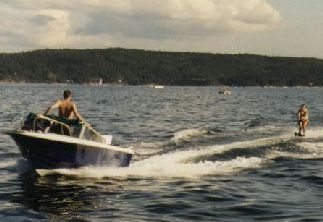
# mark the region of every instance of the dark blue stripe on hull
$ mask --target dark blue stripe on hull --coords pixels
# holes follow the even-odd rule
[[[27,136],[19,134],[10,134],[19,147],[23,157],[29,161],[33,168],[38,169],[72,168],[75,168],[85,166],[100,166],[123,167],[129,166],[132,155],[127,153],[120,152],[112,150],[75,144],[46,140]]]

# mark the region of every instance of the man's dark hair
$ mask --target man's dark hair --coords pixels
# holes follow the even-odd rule
[[[65,90],[64,93],[64,99],[66,99],[70,97],[72,93],[71,92],[70,90]]]

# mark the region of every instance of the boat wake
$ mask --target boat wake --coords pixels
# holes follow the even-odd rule
[[[171,139],[176,143],[178,143],[186,141],[190,141],[191,139],[203,136],[207,134],[207,132],[206,130],[196,129],[188,129],[190,130],[186,130],[180,131],[174,134],[174,137]]]
[[[167,143],[147,144],[148,151],[151,155],[146,158],[136,160],[130,164],[128,168],[89,167],[74,169],[36,170],[42,176],[53,174],[60,174],[80,177],[107,178],[182,178],[193,179],[208,175],[214,175],[214,176],[234,174],[243,170],[249,170],[263,167],[274,162],[276,158],[285,157],[299,159],[308,159],[323,158],[323,128],[313,128],[307,131],[307,138],[302,138],[294,137],[292,127],[278,135],[256,138],[257,139],[236,141],[223,144],[205,146],[191,147],[187,150],[175,149],[166,153],[161,154],[157,152],[153,153],[152,149],[159,150]],[[207,131],[199,130],[187,130],[177,134],[170,140],[183,141],[187,141],[196,139],[196,137],[204,137]],[[264,130],[268,130],[267,126]]]
[[[188,163],[186,164],[166,161],[162,156],[158,158],[164,162],[156,162],[151,159],[134,163],[127,168],[114,168],[94,167],[90,167],[75,169],[67,169],[45,170],[36,170],[42,176],[53,174],[62,174],[83,177],[106,178],[104,177],[122,178],[127,177],[142,178],[197,178],[204,175],[224,175],[244,169],[256,168],[260,166],[263,160],[255,157],[249,158],[239,157],[230,161],[225,161],[209,162],[211,161],[196,163]]]

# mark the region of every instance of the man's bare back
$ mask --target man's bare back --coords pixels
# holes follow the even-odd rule
[[[64,91],[64,100],[59,100],[46,110],[44,114],[45,115],[52,111],[52,110],[57,108],[58,110],[58,114],[60,117],[64,117],[68,119],[77,118],[82,121],[84,121],[80,114],[79,114],[75,104],[72,100],[71,97],[71,93],[69,90],[65,90],[67,91]]]
[[[58,106],[58,112],[59,116],[60,116],[70,119],[70,118],[74,118],[74,106],[75,106],[74,102],[66,100],[59,100],[58,102],[57,100]]]

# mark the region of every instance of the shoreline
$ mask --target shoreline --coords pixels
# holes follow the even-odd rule
[[[138,84],[134,85],[130,84],[106,83],[102,85],[94,85],[90,83],[68,83],[48,82],[30,82],[22,81],[18,82],[14,81],[0,81],[0,85],[68,85],[75,86],[79,85],[95,87],[117,86],[144,87],[151,87],[151,84]],[[220,85],[176,85],[158,84],[154,84],[156,85],[160,85],[166,87],[215,87],[219,88],[223,87],[236,88],[262,88],[266,89],[277,88],[323,88],[323,86],[310,86],[302,85],[290,86],[270,85],[266,86],[252,85],[245,85],[247,86],[241,85],[232,86]]]
[[[80,83],[84,84],[89,83],[97,84],[101,83],[131,85],[147,85],[151,84],[158,85],[187,86],[244,86],[277,87],[302,86],[323,86],[323,60],[314,58],[273,57],[249,54],[212,54],[200,53],[166,52],[109,48],[111,49],[73,50],[60,49],[54,50],[39,50],[29,52],[3,55],[0,59],[1,66],[0,75],[1,82],[26,83]]]

